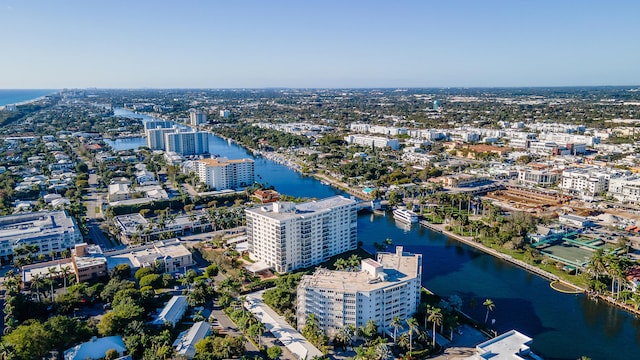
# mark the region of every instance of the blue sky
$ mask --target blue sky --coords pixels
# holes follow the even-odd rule
[[[148,1],[0,0],[0,88],[146,88],[331,87],[426,87],[640,85],[640,1],[503,0],[385,1],[270,1]]]

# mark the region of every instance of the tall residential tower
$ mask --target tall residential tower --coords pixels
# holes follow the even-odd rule
[[[356,234],[357,220],[356,201],[340,196],[336,196],[321,200],[298,204],[290,202],[278,202],[266,204],[258,207],[246,210],[247,230],[250,257],[255,260],[264,262],[274,268],[278,272],[282,273],[319,264],[333,256],[357,248]]]

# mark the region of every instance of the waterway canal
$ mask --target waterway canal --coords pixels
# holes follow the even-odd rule
[[[602,302],[596,302],[583,295],[569,295],[556,292],[549,287],[549,282],[511,264],[488,255],[436,232],[417,226],[408,229],[395,223],[391,216],[379,216],[367,214],[358,216],[358,238],[370,252],[374,252],[372,244],[391,238],[395,245],[403,245],[405,250],[423,254],[423,285],[445,298],[456,293],[463,299],[465,312],[480,320],[484,320],[485,310],[481,303],[488,298],[494,300],[495,308],[488,319],[495,319],[494,328],[499,332],[515,329],[535,339],[531,349],[545,359],[577,359],[584,354],[594,360],[605,359],[640,359],[640,321],[631,314]],[[255,166],[257,181],[274,185],[277,190],[287,195],[321,198],[340,193],[310,177],[304,177],[295,171],[266,159],[257,158]],[[251,156],[243,148],[212,135],[210,142],[210,152],[233,159]],[[470,306],[475,301],[477,306]]]

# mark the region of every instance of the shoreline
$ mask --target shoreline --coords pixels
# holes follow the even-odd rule
[[[40,96],[36,98],[22,101],[13,103],[5,103],[7,104],[0,105],[0,110],[5,110],[7,106],[22,106],[31,104],[43,100],[48,96],[55,94],[59,92],[59,90],[58,90],[49,94]]]
[[[419,224],[433,231],[441,233],[450,238],[470,246],[492,256],[503,260],[521,268],[527,271],[550,281],[557,281],[569,287],[574,288],[580,292],[597,301],[601,299],[636,316],[640,316],[640,310],[618,301],[610,296],[606,296],[588,291],[588,290],[560,278],[556,275],[512,257],[508,254],[504,254],[494,249],[488,247],[478,242],[474,241],[472,237],[462,236],[449,231],[445,230],[446,225],[442,224],[432,224],[425,220],[421,220]]]
[[[421,220],[418,224],[433,231],[441,233],[450,238],[470,246],[496,258],[501,259],[533,274],[550,281],[557,281],[569,287],[574,288],[580,292],[597,301],[601,299],[630,313],[636,316],[640,316],[640,309],[636,309],[618,301],[611,297],[593,293],[583,288],[558,277],[558,276],[532,265],[528,264],[509,255],[500,252],[475,241],[470,237],[462,236],[446,230],[446,225],[442,224],[432,224],[425,220]],[[292,169],[306,176],[311,176],[321,181],[326,181],[331,186],[337,189],[348,193],[364,201],[371,201],[361,194],[357,194],[345,184],[340,182],[332,177],[317,173],[307,174],[302,173],[299,169]],[[253,154],[260,154],[260,151],[251,148],[243,145],[230,138],[211,132],[214,135],[243,147]],[[280,155],[276,151],[274,154]]]
[[[314,172],[315,173],[305,173],[301,171],[301,167],[298,165],[294,166],[290,165],[293,161],[289,159],[285,156],[277,152],[266,152],[249,147],[239,143],[233,139],[211,131],[212,135],[216,136],[240,146],[248,151],[255,157],[261,157],[273,161],[278,164],[285,166],[305,176],[310,176],[335,188],[338,190],[343,191],[363,201],[371,201],[372,199],[351,189],[347,184],[343,183],[332,177]]]

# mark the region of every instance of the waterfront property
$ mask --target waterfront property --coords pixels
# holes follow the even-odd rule
[[[357,226],[357,220],[356,201],[340,196],[336,196],[321,200],[298,204],[290,202],[274,202],[245,210],[250,257],[254,260],[263,262],[277,271],[282,273],[319,264],[333,256],[357,248],[356,234]]]
[[[4,216],[0,217],[0,256],[7,258],[14,255],[14,250],[26,246],[30,246],[38,250],[31,256],[37,256],[41,254],[48,255],[52,252],[57,253],[73,248],[78,243],[82,242],[82,235],[73,217],[69,216],[66,211],[40,211],[31,213]]]
[[[545,240],[536,242],[532,246],[540,251],[544,255],[552,259],[560,262],[569,267],[566,269],[584,268],[595,251],[601,248],[613,250],[612,246],[608,245],[602,240],[598,238],[592,238],[581,236],[576,232],[569,232],[571,233],[557,234],[549,237]]]
[[[187,132],[183,131],[179,131],[174,133],[168,133],[164,134],[165,138],[165,150],[168,152],[172,152],[181,155],[196,155],[209,153],[209,146],[208,141],[209,133],[204,132],[190,131]]]
[[[245,187],[254,183],[254,161],[250,159],[243,159],[231,160],[224,158],[212,158],[200,160],[194,162],[195,169],[201,182],[212,188],[217,190],[228,189],[234,189],[240,187]]]
[[[364,327],[369,320],[373,320],[379,328],[390,334],[394,333],[390,325],[395,316],[406,320],[415,313],[420,300],[420,283],[422,272],[422,255],[404,252],[402,246],[397,246],[395,253],[378,253],[377,260],[367,259],[362,260],[360,271],[332,271],[321,268],[317,269],[313,275],[304,275],[297,289],[297,315],[298,329],[303,327],[309,315],[314,314],[320,327],[328,336],[333,336],[345,326],[352,325],[356,328]]]
[[[533,339],[515,330],[511,330],[494,338],[477,345],[475,349],[477,353],[472,356],[467,358],[467,360],[479,360],[492,359],[496,360],[505,359],[532,360],[541,360],[542,358],[533,353],[530,348]]]

